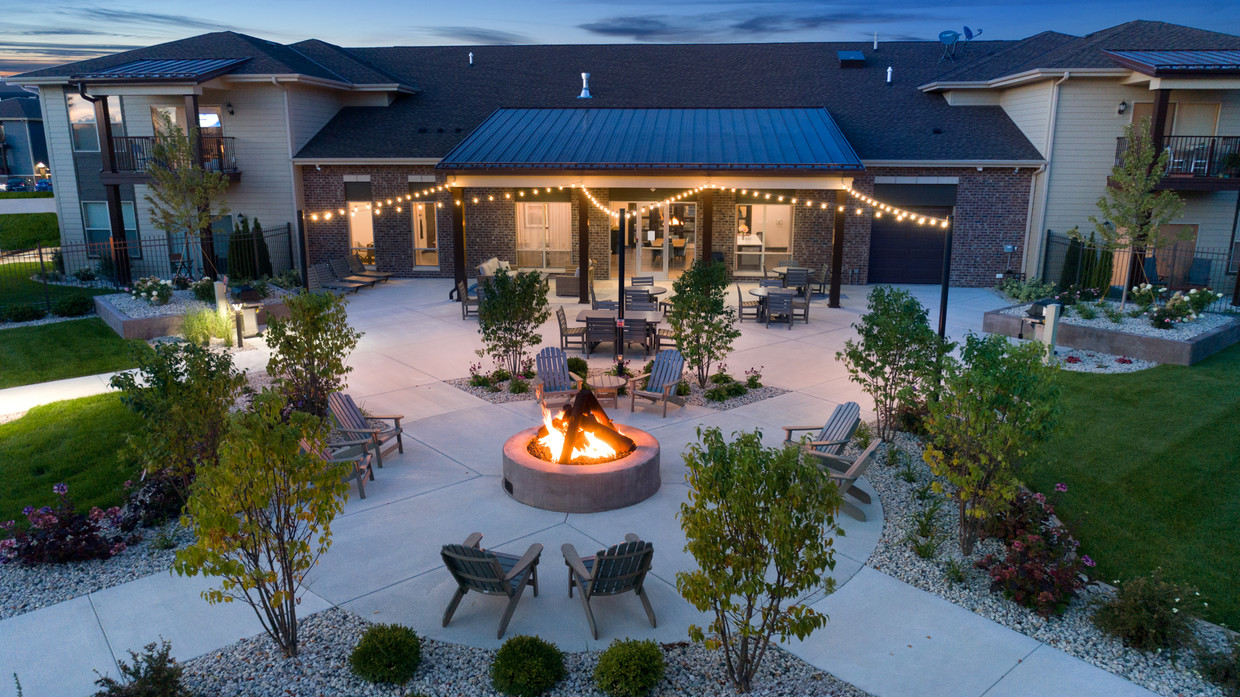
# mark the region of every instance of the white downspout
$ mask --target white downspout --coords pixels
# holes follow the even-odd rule
[[[273,85],[280,89],[282,93],[285,122],[291,193],[290,234],[296,242],[294,257],[290,262],[291,266],[300,270],[302,274],[306,274],[306,269],[300,269],[301,251],[306,242],[301,237],[298,218],[298,206],[299,202],[296,167],[293,162],[294,152],[294,139],[288,90],[286,86],[280,84],[274,75],[271,79]]]
[[[1053,162],[1053,154],[1057,121],[1057,115],[1060,87],[1070,76],[1070,71],[1065,71],[1060,79],[1054,83],[1049,107],[1045,157],[1046,163],[1043,167],[1044,180],[1041,195],[1040,209],[1038,213],[1038,223],[1029,237],[1031,243],[1026,251],[1026,260],[1032,258],[1033,265],[1026,265],[1026,272],[1029,277],[1036,275],[1036,270],[1040,268],[1045,241],[1045,223],[1049,198],[1049,186],[1051,175],[1049,169]]]

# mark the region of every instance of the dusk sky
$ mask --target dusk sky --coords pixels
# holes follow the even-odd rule
[[[1240,2],[1211,0],[1107,0],[1092,2],[1065,0],[1022,0],[1015,2],[915,2],[908,0],[858,2],[786,0],[680,0],[564,0],[537,3],[497,0],[438,2],[399,0],[217,0],[208,3],[177,0],[53,0],[47,3],[7,0],[0,9],[0,76],[213,31],[233,30],[285,43],[313,37],[344,46],[543,43],[830,41],[866,40],[877,30],[882,40],[933,39],[943,29],[982,28],[984,39],[1013,39],[1048,30],[1079,35],[1134,19],[1160,20],[1240,34]]]

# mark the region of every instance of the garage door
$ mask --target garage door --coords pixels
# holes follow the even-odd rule
[[[868,281],[872,283],[917,284],[940,284],[943,252],[944,231],[941,227],[898,221],[892,216],[872,219],[871,230]],[[950,214],[952,209],[947,207],[916,207],[908,210],[929,216],[944,217]]]

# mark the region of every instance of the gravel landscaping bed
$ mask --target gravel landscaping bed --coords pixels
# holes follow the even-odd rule
[[[0,319],[0,330],[16,328],[29,327],[91,318],[96,316],[93,311],[85,315],[70,317],[62,317],[53,315],[49,315],[41,319],[37,320],[22,322],[11,322]]]
[[[184,683],[195,695],[271,697],[401,694],[394,686],[370,684],[353,675],[346,659],[368,625],[365,620],[340,608],[332,608],[299,621],[299,657],[285,660],[274,643],[265,635],[248,638],[187,662]],[[403,694],[421,694],[430,697],[500,697],[490,684],[489,671],[495,651],[423,639],[420,667]],[[750,694],[777,697],[863,697],[867,694],[775,647],[765,657]],[[688,643],[663,645],[667,666],[664,680],[649,694],[667,697],[692,694],[696,697],[735,695],[723,676],[721,655]],[[565,653],[566,678],[547,694],[552,697],[605,697],[593,685],[592,675],[599,652]]]
[[[1068,316],[1061,316],[1060,320],[1062,324],[1076,325],[1137,335],[1177,340],[1186,340],[1224,326],[1236,320],[1236,316],[1228,313],[1206,312],[1193,321],[1173,325],[1171,329],[1159,329],[1151,325],[1149,318],[1143,315],[1135,318],[1124,315],[1119,322],[1113,322],[1100,311],[1095,319],[1083,319],[1074,308]],[[1031,303],[1027,303],[1003,309],[1001,315],[1024,317]],[[1113,301],[1106,301],[1118,309],[1120,303]],[[1136,308],[1130,303],[1129,310]]]
[[[156,528],[141,529],[142,540],[109,559],[60,564],[28,565],[15,562],[0,565],[0,620],[8,618],[157,573],[168,573],[176,551],[192,542],[192,533],[176,524],[171,524],[168,529],[176,546],[170,549],[156,550],[154,545],[158,532]]]
[[[154,305],[144,300],[135,298],[127,293],[117,293],[98,297],[107,302],[123,314],[131,318],[145,318],[181,315],[193,310],[210,308],[214,306],[198,300],[192,290],[174,290],[170,301],[164,305]],[[273,285],[269,287],[270,295],[262,301],[264,305],[283,301],[283,296],[292,293]]]
[[[1155,362],[1111,354],[1063,347],[1056,347],[1056,356],[1059,367],[1065,370],[1076,372],[1103,373],[1126,373],[1139,371],[1160,365]]]
[[[984,540],[976,546],[974,555],[964,559],[956,542],[958,527],[954,510],[945,505],[937,518],[946,537],[935,560],[920,559],[907,540],[913,529],[912,516],[928,504],[917,499],[917,491],[935,479],[921,457],[922,445],[918,438],[901,432],[892,444],[882,446],[887,462],[897,462],[891,448],[899,449],[912,459],[917,481],[910,484],[899,475],[902,466],[877,463],[868,470],[867,477],[879,495],[883,506],[884,524],[883,534],[867,565],[944,599],[1168,697],[1191,695],[1222,697],[1222,689],[1195,674],[1196,662],[1191,651],[1182,652],[1178,663],[1166,654],[1147,653],[1124,647],[1121,641],[1099,630],[1091,621],[1090,604],[1112,594],[1112,587],[1102,584],[1085,588],[1062,616],[1046,619],[990,590],[988,573],[973,567],[973,562],[991,552],[1002,555],[1003,547],[998,540]],[[1197,639],[1212,651],[1226,647],[1226,631],[1209,623],[1197,622]],[[964,582],[956,583],[948,578],[944,568],[952,558],[964,569]],[[859,452],[850,445],[851,455]]]

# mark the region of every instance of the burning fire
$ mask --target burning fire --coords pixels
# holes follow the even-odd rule
[[[554,417],[544,404],[542,408],[543,421],[547,434],[537,441],[556,457],[563,451],[568,423],[566,410],[561,409]],[[573,448],[570,460],[615,458],[617,454],[616,449],[589,431],[581,431]]]

